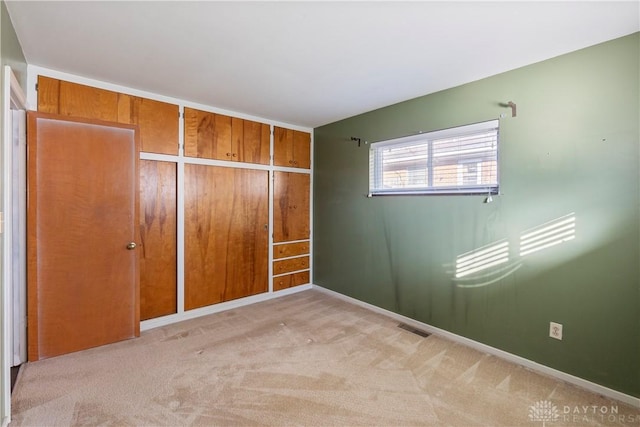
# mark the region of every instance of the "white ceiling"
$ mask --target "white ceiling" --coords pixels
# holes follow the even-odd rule
[[[540,2],[259,2],[113,1],[109,2],[7,1],[7,6],[28,63],[164,95],[296,125],[314,127],[374,109],[469,82],[566,53],[640,30],[640,1],[619,2],[604,1]]]

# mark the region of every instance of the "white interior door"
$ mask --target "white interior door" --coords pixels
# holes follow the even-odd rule
[[[26,295],[26,280],[22,285],[22,292],[14,288],[14,266],[26,274],[25,268],[20,266],[26,266],[26,246],[19,241],[20,225],[16,229],[18,233],[18,240],[13,240],[15,222],[26,224],[26,193],[22,196],[25,202],[22,208],[17,206],[17,217],[14,213],[14,187],[26,189],[26,174],[21,179],[19,174],[14,177],[14,152],[17,160],[21,149],[25,154],[24,159],[26,163],[26,149],[20,147],[22,137],[22,146],[25,147],[26,126],[18,111],[22,110],[22,117],[28,105],[24,93],[10,67],[4,66],[3,71],[2,87],[3,91],[2,108],[3,129],[0,138],[2,146],[0,150],[0,216],[0,258],[1,262],[0,277],[1,284],[2,326],[0,330],[0,371],[1,382],[0,386],[1,416],[3,424],[10,422],[11,409],[10,388],[11,380],[10,369],[14,364],[14,311],[14,293]],[[26,346],[26,338],[17,345]],[[15,169],[19,171],[21,167],[17,162]],[[14,137],[14,130],[18,132]],[[14,111],[18,112],[14,117]],[[14,250],[17,254],[14,258]]]
[[[12,179],[11,198],[12,256],[12,291],[13,309],[12,319],[13,323],[13,357],[12,366],[17,366],[27,361],[26,274],[26,112],[22,110],[12,110]]]

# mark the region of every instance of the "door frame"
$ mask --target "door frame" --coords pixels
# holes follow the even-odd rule
[[[21,246],[20,236],[14,236],[13,225],[15,221],[26,222],[26,192],[24,196],[25,205],[19,206],[18,218],[13,217],[13,192],[26,187],[26,174],[13,173],[20,168],[15,163],[14,159],[24,155],[26,161],[26,143],[18,146],[18,154],[14,149],[14,136],[13,111],[25,111],[29,108],[25,95],[17,79],[9,66],[5,66],[3,70],[3,88],[2,111],[4,125],[2,135],[2,170],[1,174],[2,190],[0,229],[2,233],[2,271],[0,280],[2,284],[2,314],[3,326],[0,332],[1,336],[1,347],[0,360],[2,372],[2,379],[1,390],[2,400],[3,426],[10,421],[11,411],[11,368],[14,364],[14,337],[16,333],[14,329],[14,270],[26,273],[26,246],[23,239]],[[26,276],[22,274],[23,281],[18,285],[23,287],[24,292],[18,294],[24,298],[22,314],[26,317]],[[26,141],[26,128],[24,124],[18,127],[17,138]],[[24,323],[24,334],[19,333],[18,340],[25,339],[21,344],[26,348],[26,323]],[[18,269],[14,268],[16,261],[13,255],[17,255]]]

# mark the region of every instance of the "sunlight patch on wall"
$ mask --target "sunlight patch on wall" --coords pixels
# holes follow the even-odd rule
[[[509,261],[509,243],[503,240],[463,254],[457,257],[456,261],[455,278],[461,278],[480,271],[505,263]]]
[[[575,238],[575,213],[568,214],[533,228],[524,232],[520,238],[520,250],[519,255],[524,256],[571,240]]]
[[[536,226],[521,233],[519,239],[519,245],[515,244],[510,245],[507,239],[500,240],[457,256],[454,269],[454,263],[444,265],[448,268],[447,274],[453,274],[453,279],[457,287],[472,288],[486,286],[497,282],[510,275],[523,266],[523,257],[574,239],[576,231],[576,225],[575,212],[568,214]],[[510,254],[510,247],[513,247],[513,251],[518,253]]]

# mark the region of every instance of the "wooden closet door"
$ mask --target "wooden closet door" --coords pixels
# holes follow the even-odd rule
[[[293,130],[278,127],[274,127],[274,165],[277,166],[294,167],[293,137]]]
[[[186,164],[185,171],[185,308],[188,310],[268,291],[268,171]]]
[[[310,147],[311,143],[311,136],[309,133],[298,131],[293,131],[293,149],[292,147],[294,162],[294,166],[300,168],[309,169],[311,166]]]
[[[280,242],[309,239],[310,237],[310,174],[283,172],[275,171],[274,176],[274,242]]]
[[[127,246],[138,240],[138,167],[139,145],[137,132],[133,126],[33,113],[28,114],[28,351],[30,361],[85,349],[139,336],[139,283],[138,250]]]
[[[122,123],[139,124],[141,151],[146,152],[176,155],[178,154],[179,120],[179,109],[178,105],[166,103],[141,97],[130,97],[129,104],[129,111],[127,111],[127,102],[125,97],[129,95],[120,95],[119,110],[118,121]]]
[[[270,126],[266,124],[189,108],[184,109],[184,146],[185,156],[269,165],[270,160]]]
[[[232,117],[206,112],[189,108],[184,108],[184,152],[185,156],[221,160],[232,160]]]
[[[177,312],[177,266],[176,262],[177,252],[176,220],[177,186],[177,163],[160,161],[140,160],[141,207],[140,212],[140,274],[140,309],[141,321]]]
[[[281,166],[309,169],[311,165],[310,158],[310,146],[311,136],[309,133],[285,128],[274,127],[274,166]]]
[[[248,120],[241,120],[241,124],[243,131],[243,137],[237,149],[238,155],[238,161],[252,163],[263,164],[268,165],[270,161],[270,126],[266,124]]]

